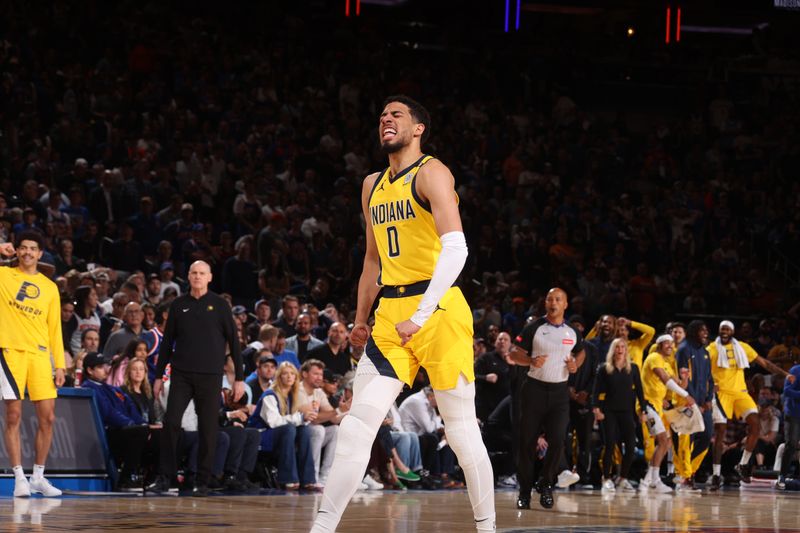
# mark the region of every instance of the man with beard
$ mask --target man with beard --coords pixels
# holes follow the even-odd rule
[[[355,347],[367,345],[356,372],[352,407],[340,426],[336,455],[312,533],[334,532],[349,500],[358,488],[369,459],[371,444],[392,403],[406,384],[412,386],[420,366],[425,366],[444,425],[448,443],[457,456],[466,480],[477,531],[495,531],[494,484],[491,464],[481,437],[474,405],[475,390],[472,345],[472,313],[460,289],[453,286],[465,263],[468,253],[451,172],[444,164],[423,153],[421,147],[430,132],[430,116],[423,106],[407,96],[394,96],[386,99],[379,121],[379,141],[389,157],[389,167],[366,178],[362,188],[362,207],[366,223],[366,253],[358,288],[357,309],[350,340]],[[371,331],[367,323],[381,284],[384,288],[375,315],[375,328]]]
[[[744,371],[754,363],[774,374],[782,376],[792,382],[795,378],[765,358],[760,356],[749,344],[737,340],[733,335],[735,330],[732,321],[725,320],[720,323],[718,337],[708,348],[714,380],[718,388],[714,421],[715,441],[713,453],[713,473],[710,484],[710,490],[717,490],[722,486],[721,471],[721,463],[724,439],[728,418],[738,418],[747,424],[747,435],[742,456],[736,470],[744,483],[749,484],[751,480],[751,470],[750,459],[757,443],[760,431],[760,425],[757,405],[748,392],[745,380]]]
[[[312,325],[311,317],[308,313],[302,312],[296,317],[295,326],[296,334],[286,339],[286,349],[295,352],[298,358],[301,363],[307,359],[308,352],[322,346],[324,343],[311,335]]]

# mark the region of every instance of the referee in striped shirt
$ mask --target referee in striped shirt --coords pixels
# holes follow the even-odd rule
[[[531,491],[533,487],[533,467],[537,440],[542,430],[544,430],[548,445],[541,476],[537,488],[540,493],[540,504],[547,509],[554,506],[552,487],[563,451],[563,444],[569,420],[569,397],[567,381],[570,373],[575,373],[585,358],[582,335],[565,321],[564,313],[568,306],[567,294],[561,288],[552,288],[548,293],[545,301],[546,315],[526,326],[515,340],[511,356],[516,364],[531,367],[521,389],[519,402],[520,406],[519,429],[520,436],[517,471],[519,486],[518,509],[530,509]]]

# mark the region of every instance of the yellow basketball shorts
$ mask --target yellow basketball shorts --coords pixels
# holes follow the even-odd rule
[[[420,367],[424,367],[434,389],[443,390],[455,388],[461,373],[471,383],[474,379],[473,356],[473,319],[471,311],[460,289],[452,286],[440,300],[436,310],[420,330],[402,347],[395,325],[409,319],[416,310],[428,283],[406,286],[386,288],[375,313],[375,323],[371,337],[366,345],[365,354],[375,366],[379,374],[398,379],[411,386]]]
[[[749,413],[753,412],[757,413],[758,409],[756,404],[752,397],[746,392],[739,392],[733,393],[729,392],[719,391],[716,397],[718,406],[721,411],[723,416],[727,419],[735,418],[743,420]]]
[[[31,401],[37,401],[57,398],[57,392],[53,378],[53,370],[50,355],[44,352],[40,353],[3,348],[0,352],[0,388],[3,400],[23,400],[26,388]]]

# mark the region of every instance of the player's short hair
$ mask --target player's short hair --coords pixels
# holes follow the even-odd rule
[[[384,109],[389,103],[396,102],[403,104],[407,106],[413,119],[418,123],[424,124],[425,128],[420,140],[421,145],[425,143],[430,136],[431,120],[430,115],[427,109],[421,104],[415,100],[405,95],[400,94],[387,97],[382,104]]]
[[[15,247],[19,247],[24,240],[32,241],[37,243],[39,249],[43,251],[45,248],[45,244],[44,239],[41,233],[37,231],[33,230],[27,230],[19,233],[16,239]]]

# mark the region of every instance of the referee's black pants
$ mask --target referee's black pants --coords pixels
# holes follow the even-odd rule
[[[522,387],[520,397],[519,442],[517,475],[520,495],[529,496],[533,487],[534,461],[537,451],[537,440],[543,430],[548,444],[541,476],[545,483],[553,483],[556,477],[558,467],[563,455],[564,436],[569,422],[569,399],[567,382],[549,383],[527,377]]]
[[[182,417],[190,401],[193,399],[198,420],[199,443],[197,485],[207,485],[212,471],[219,427],[220,395],[222,380],[221,374],[207,374],[181,371],[173,368],[170,377],[170,387],[164,423],[160,461],[161,474],[172,478],[177,474],[178,460],[176,449],[180,434]]]

